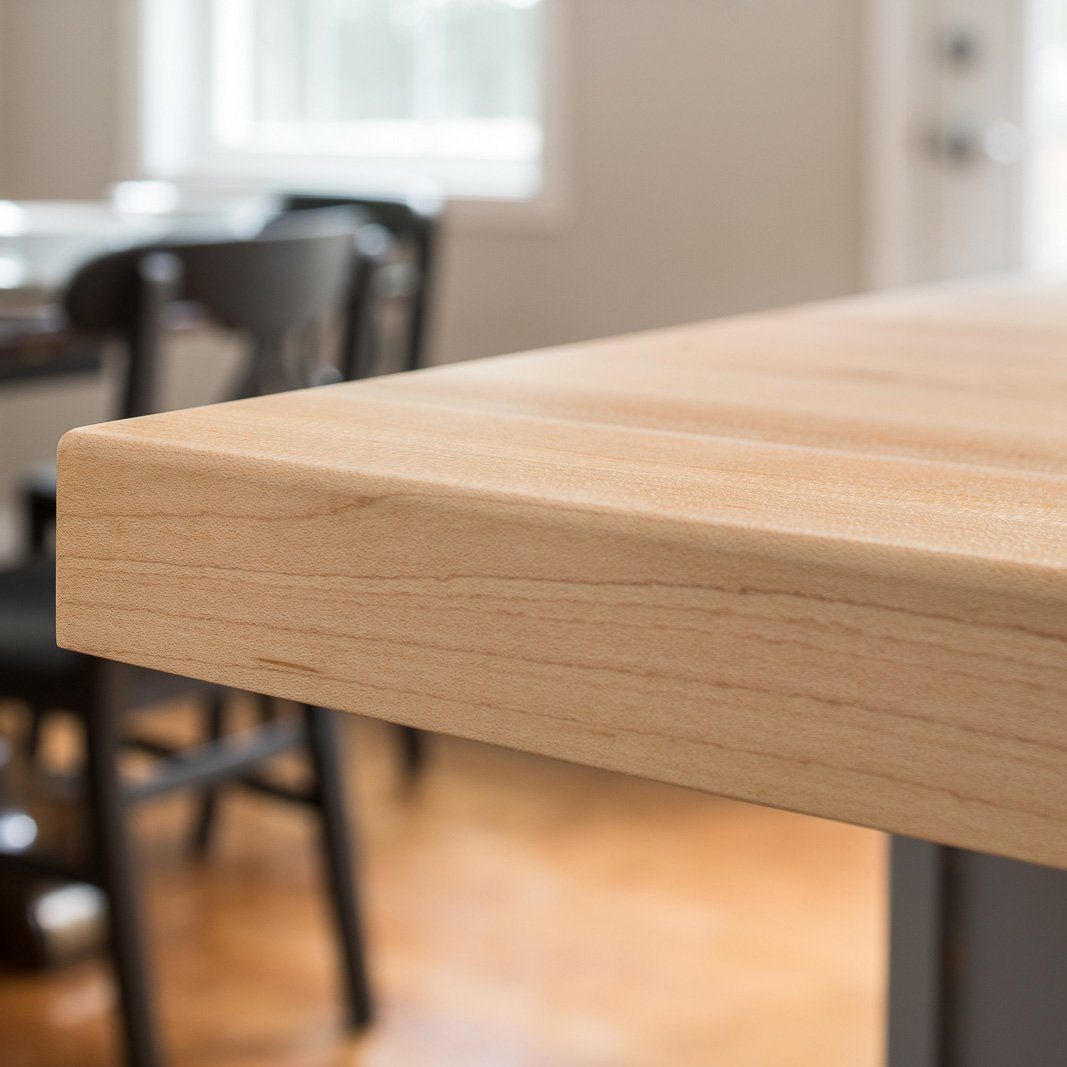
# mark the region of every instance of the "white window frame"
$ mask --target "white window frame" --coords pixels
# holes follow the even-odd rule
[[[190,127],[189,114],[205,114],[202,102],[191,108],[175,95],[182,78],[149,78],[145,64],[161,53],[186,54],[193,48],[187,37],[193,22],[188,10],[195,4],[201,18],[206,8],[204,0],[121,0],[122,68],[119,72],[120,118],[119,178],[163,179],[189,188],[241,192],[284,188],[355,189],[370,195],[407,191],[416,168],[399,159],[374,161],[333,156],[308,162],[305,156],[284,165],[275,157],[203,151]],[[452,165],[456,187],[471,189],[451,194],[447,187],[447,161],[435,160],[438,177],[444,176],[450,224],[475,231],[558,229],[567,216],[566,184],[568,136],[566,114],[570,0],[542,0],[541,182],[537,191],[526,193],[516,187],[510,196],[504,182],[493,183],[488,164],[477,163],[483,188],[464,178],[473,168],[469,161],[458,159]],[[194,78],[197,88],[206,91],[207,77]]]

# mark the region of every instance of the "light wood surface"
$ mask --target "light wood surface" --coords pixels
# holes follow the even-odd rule
[[[689,791],[448,738],[435,738],[425,775],[414,792],[398,788],[395,738],[377,724],[351,717],[347,752],[378,1017],[370,1032],[353,1040],[341,1027],[333,947],[322,897],[318,841],[304,812],[238,791],[223,793],[217,841],[207,861],[195,861],[184,846],[192,813],[186,797],[176,797],[142,808],[136,821],[153,968],[169,1065],[187,1067],[871,1067],[881,1065],[886,878],[884,841],[870,831],[726,801]],[[116,1067],[114,995],[101,959],[34,976],[0,971],[2,1067]],[[140,729],[185,744],[202,737],[202,716],[175,708],[140,717]],[[44,746],[49,755],[80,755],[58,716]]]
[[[74,431],[61,445],[59,640],[70,648],[938,841],[1067,867],[1067,283],[1003,280],[820,305]]]

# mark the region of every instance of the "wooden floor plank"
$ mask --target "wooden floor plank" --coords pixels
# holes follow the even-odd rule
[[[143,810],[138,823],[166,1039],[176,1067],[630,1067],[875,1067],[880,1062],[884,903],[883,841],[870,832],[446,738],[434,745],[427,779],[414,795],[398,791],[394,741],[379,724],[352,719],[350,732],[353,803],[362,836],[373,971],[382,1019],[369,1036],[355,1041],[340,1035],[328,931],[318,889],[313,836],[303,815],[251,797],[225,800],[217,852],[202,866],[181,849],[190,809],[180,800]],[[3,1067],[104,1067],[112,1062],[111,994],[103,968],[93,961],[42,977],[0,973],[0,1029]],[[154,729],[183,729],[179,715],[151,719]]]

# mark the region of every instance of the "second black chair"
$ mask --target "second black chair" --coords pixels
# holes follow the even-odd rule
[[[0,863],[62,873],[101,885],[109,900],[111,954],[117,980],[128,1061],[136,1067],[150,1067],[161,1062],[147,972],[128,822],[131,808],[175,789],[195,789],[208,798],[221,783],[234,782],[263,794],[309,806],[319,817],[334,925],[339,941],[348,1022],[365,1026],[372,1014],[365,970],[349,829],[346,822],[334,713],[307,708],[296,719],[271,716],[234,736],[221,737],[225,691],[186,679],[60,650],[54,641],[54,561],[44,552],[21,567],[0,574],[0,697],[24,703],[38,726],[42,716],[60,709],[74,716],[84,739],[87,812],[91,828],[89,858],[72,869],[53,857],[32,854],[0,855]],[[352,230],[341,226],[328,233],[318,224],[313,234],[266,240],[146,247],[108,255],[87,264],[71,281],[65,303],[71,326],[87,337],[122,339],[127,350],[120,414],[134,417],[154,410],[165,322],[176,301],[194,301],[211,320],[246,337],[251,343],[234,392],[245,395],[295,385],[287,364],[286,336],[341,298],[352,268]],[[125,715],[192,692],[204,700],[212,737],[191,749],[179,750],[128,733]],[[268,759],[292,750],[306,753],[311,770],[309,787],[297,791],[277,785],[262,775]],[[152,777],[130,782],[121,774],[120,752],[130,744],[157,755]]]
[[[309,211],[348,210],[355,224],[380,228],[389,237],[389,251],[377,265],[372,281],[376,305],[402,300],[405,310],[401,317],[398,359],[390,360],[382,353],[382,325],[375,323],[376,315],[367,316],[355,290],[354,314],[349,315],[342,347],[347,356],[341,363],[350,367],[349,377],[365,377],[389,371],[416,370],[428,365],[428,333],[435,292],[443,203],[437,195],[422,191],[398,196],[372,196],[353,193],[291,192],[282,197],[281,210],[290,216]]]

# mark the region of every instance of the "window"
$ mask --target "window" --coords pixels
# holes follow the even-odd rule
[[[467,197],[530,198],[542,189],[546,148],[546,13],[555,0],[142,0],[141,151],[143,168],[150,176],[328,184],[342,181],[380,188],[419,173],[432,179],[448,194]]]

